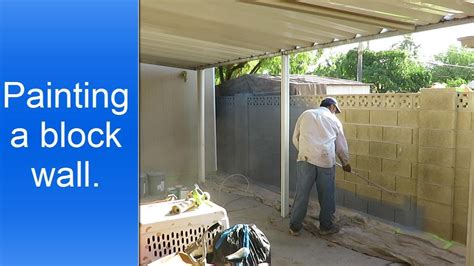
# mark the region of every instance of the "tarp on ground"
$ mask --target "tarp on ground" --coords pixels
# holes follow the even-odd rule
[[[414,230],[407,230],[365,215],[341,207],[337,207],[336,216],[338,224],[342,226],[341,231],[337,234],[326,236],[319,236],[318,224],[319,204],[311,199],[308,208],[308,214],[304,221],[304,229],[316,236],[321,237],[328,241],[365,254],[398,263],[405,263],[411,265],[465,265],[465,246],[455,242],[444,240],[432,234]],[[280,194],[254,184],[248,184],[241,179],[237,179],[227,182],[228,178],[216,177],[205,184],[219,190],[246,196],[252,196],[264,204],[280,210]]]

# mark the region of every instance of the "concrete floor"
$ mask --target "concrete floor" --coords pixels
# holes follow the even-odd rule
[[[272,253],[272,265],[369,265],[389,265],[390,262],[362,254],[331,243],[312,234],[304,230],[300,236],[294,237],[288,234],[288,218],[283,219],[278,211],[257,201],[252,197],[245,197],[224,192],[213,191],[212,196],[212,201],[227,209],[230,225],[242,223],[256,224],[258,228],[264,232],[270,241]]]

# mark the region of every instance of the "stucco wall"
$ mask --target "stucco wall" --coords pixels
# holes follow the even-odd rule
[[[140,163],[142,172],[159,171],[168,175],[185,176],[197,176],[198,135],[197,78],[197,72],[193,71],[146,64],[140,64]],[[206,170],[213,173],[216,169],[214,136],[215,138],[214,99],[213,70],[205,70],[206,94],[205,98],[206,104],[205,110],[206,114]],[[180,75],[184,70],[187,74],[186,82]]]

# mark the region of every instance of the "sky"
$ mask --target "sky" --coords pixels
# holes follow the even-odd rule
[[[412,36],[416,44],[420,46],[418,50],[420,61],[433,61],[433,55],[446,51],[450,45],[455,45],[460,47],[461,45],[457,38],[468,36],[474,36],[474,23],[461,25],[421,32],[413,33]],[[390,50],[392,45],[400,42],[403,38],[403,36],[396,36],[377,40],[369,41],[369,49],[377,51],[386,50]],[[355,48],[359,45],[355,43],[353,44],[345,45],[324,50],[323,59],[340,53],[344,53],[351,49]]]

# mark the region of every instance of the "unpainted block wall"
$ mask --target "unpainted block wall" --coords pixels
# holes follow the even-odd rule
[[[421,227],[416,215],[417,205],[417,172],[419,133],[419,121],[418,116],[419,94],[408,94],[388,95],[380,95],[348,96],[344,103],[342,120],[351,156],[351,163],[355,172],[392,191],[396,191],[399,194],[390,194],[371,185],[362,179],[338,169],[336,177],[336,183],[342,198],[344,206],[408,226]]]
[[[343,111],[338,117],[343,124],[350,151],[352,165],[355,172],[397,193],[393,195],[378,189],[352,174],[337,169],[336,181],[337,187],[336,200],[338,204],[388,220],[434,233],[442,237],[464,243],[466,238],[467,211],[472,139],[472,97],[470,93],[457,93],[453,90],[423,89],[421,93],[409,94],[336,95]],[[219,97],[217,107],[218,163],[219,170],[231,173],[242,173],[271,185],[280,186],[280,120],[279,97],[275,96],[258,97],[254,96],[239,95],[235,97]],[[296,120],[304,110],[317,107],[322,98],[321,96],[291,96],[290,101],[290,136],[293,131]],[[290,153],[290,189],[294,188],[296,181],[296,173],[295,164],[297,152],[291,144]]]

